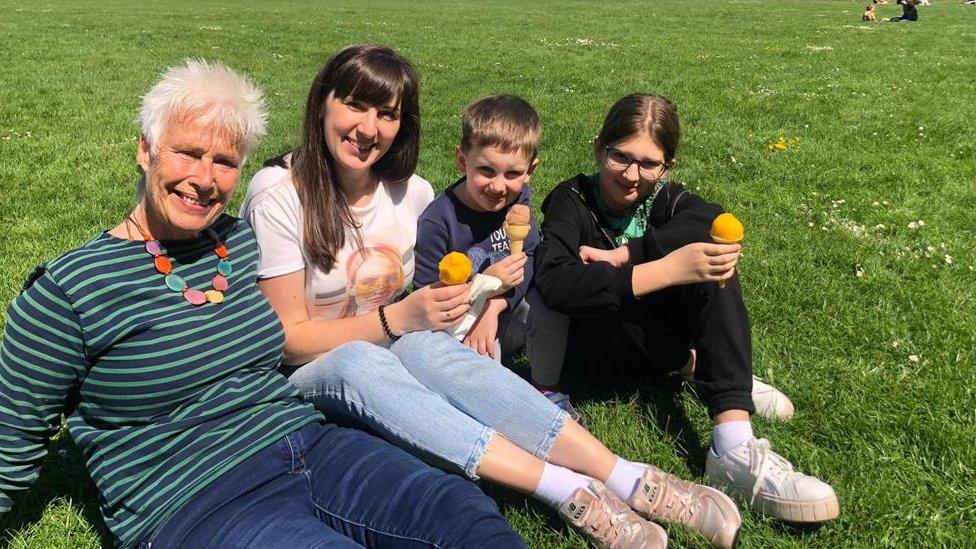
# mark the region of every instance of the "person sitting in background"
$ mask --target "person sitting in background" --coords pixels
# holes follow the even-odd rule
[[[902,5],[903,9],[903,14],[899,17],[892,17],[889,21],[893,23],[906,22],[916,22],[918,19],[918,12],[916,7],[920,0],[898,0],[898,4]]]
[[[864,12],[862,16],[862,21],[867,22],[872,22],[876,21],[876,10],[875,8],[878,3],[878,0],[872,0],[872,3],[867,5]]]
[[[276,369],[281,362],[284,334],[276,314],[256,285],[257,243],[247,222],[222,214],[235,189],[245,157],[267,124],[261,89],[223,65],[191,60],[170,70],[142,99],[137,163],[141,173],[137,202],[123,222],[34,271],[9,308],[0,359],[0,509],[11,509],[11,496],[36,480],[50,438],[58,432],[62,412],[98,491],[102,517],[119,547],[318,547],[525,547],[495,506],[473,483],[430,467],[388,443],[362,432],[329,424]]]

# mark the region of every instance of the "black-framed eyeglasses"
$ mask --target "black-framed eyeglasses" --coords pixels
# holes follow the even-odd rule
[[[638,168],[638,174],[642,179],[650,181],[656,180],[662,176],[665,170],[669,167],[669,163],[650,160],[639,161],[612,146],[604,146],[605,152],[605,163],[607,168],[617,173],[622,173],[629,169],[632,164],[637,164]]]

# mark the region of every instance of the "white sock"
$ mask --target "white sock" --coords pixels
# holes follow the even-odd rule
[[[639,482],[643,478],[646,468],[640,464],[634,463],[617,456],[617,461],[614,467],[606,481],[606,486],[617,496],[623,501],[627,503],[638,487]]]
[[[563,467],[546,462],[538,485],[533,496],[557,509],[564,502],[570,498],[577,489],[582,488],[589,490],[590,477],[582,475]]]
[[[712,448],[717,456],[722,457],[734,448],[749,441],[753,438],[753,433],[750,420],[744,421],[734,421],[717,424],[713,427],[713,437]]]

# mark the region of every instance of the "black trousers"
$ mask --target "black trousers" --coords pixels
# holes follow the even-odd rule
[[[583,382],[591,376],[599,376],[605,382],[607,375],[618,376],[626,373],[649,374],[662,374],[680,369],[688,361],[691,347],[698,353],[693,382],[699,399],[707,406],[710,416],[729,410],[745,410],[751,414],[756,411],[751,397],[752,381],[752,358],[750,324],[737,274],[722,289],[715,283],[700,283],[669,287],[645,296],[618,314],[598,317],[573,318],[570,329],[566,370],[576,382]]]

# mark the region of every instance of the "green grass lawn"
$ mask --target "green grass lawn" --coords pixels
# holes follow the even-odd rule
[[[501,92],[521,94],[538,108],[544,124],[540,167],[534,179],[536,207],[556,182],[592,166],[590,142],[612,101],[635,90],[663,93],[678,103],[685,136],[675,177],[740,216],[748,230],[741,273],[752,320],[756,371],[790,395],[799,411],[789,425],[756,422],[756,430],[800,468],[833,484],[841,500],[842,518],[818,528],[799,529],[745,511],[742,547],[970,547],[976,523],[976,258],[971,218],[976,214],[975,62],[976,8],[947,0],[920,7],[921,23],[902,25],[860,23],[864,0],[659,0],[652,2],[472,2],[461,7],[437,2],[122,2],[0,2],[0,301],[8,303],[33,265],[67,251],[121,220],[133,204],[137,131],[132,123],[140,97],[164,68],[186,57],[216,58],[250,75],[267,89],[272,117],[268,136],[252,155],[231,211],[235,213],[247,181],[263,160],[295,143],[309,82],[328,55],[346,43],[368,41],[390,44],[413,60],[422,77],[423,141],[419,173],[441,189],[456,178],[451,152],[459,137],[459,112],[472,97]],[[710,428],[704,408],[685,393],[676,397],[648,381],[580,401],[596,434],[616,452],[700,479]],[[63,434],[54,444],[38,484],[2,519],[3,539],[13,547],[98,547],[109,540],[98,516],[97,501],[76,450]],[[540,506],[518,495],[488,489],[532,547],[582,546],[584,542]],[[671,529],[674,547],[702,545],[695,538]],[[899,6],[879,6],[880,18],[899,14]],[[790,145],[781,152],[767,148],[782,135]]]

